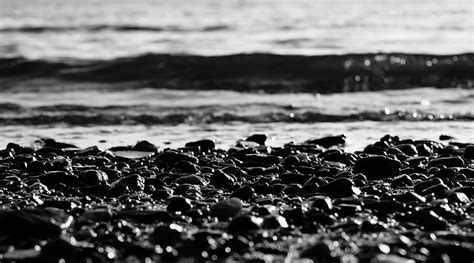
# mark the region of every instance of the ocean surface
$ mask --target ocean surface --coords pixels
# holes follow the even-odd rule
[[[225,148],[255,132],[269,135],[269,145],[281,145],[290,141],[299,142],[328,135],[346,134],[349,140],[348,150],[362,150],[364,146],[386,134],[398,135],[404,138],[437,140],[442,133],[454,137],[453,141],[474,142],[474,2],[467,0],[414,1],[362,0],[356,1],[176,0],[107,0],[0,0],[0,148],[12,141],[28,145],[39,137],[51,137],[83,147],[98,145],[104,148],[132,144],[145,138],[161,147],[181,147],[188,141],[207,138],[216,140],[219,147]]]
[[[145,53],[182,53],[208,55],[218,55],[238,53],[256,53],[302,54],[307,55],[387,52],[454,54],[474,51],[473,39],[474,25],[474,3],[470,0],[334,0],[295,1],[285,0],[136,0],[0,0],[0,57],[25,56],[29,58],[82,58],[93,59],[135,55]]]

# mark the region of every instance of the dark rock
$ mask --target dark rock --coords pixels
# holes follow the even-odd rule
[[[225,219],[236,216],[237,215],[242,211],[243,205],[242,201],[238,198],[233,197],[233,198],[226,199],[219,202],[215,204],[210,207],[210,211],[211,215],[220,219]]]
[[[245,185],[246,186],[243,186],[234,191],[231,196],[239,198],[243,200],[248,200],[252,198],[255,194],[255,192],[253,188],[249,186]]]
[[[288,166],[298,166],[300,165],[300,161],[298,157],[293,155],[291,156],[286,156],[282,162],[283,166],[287,167]]]
[[[196,157],[186,154],[173,151],[165,151],[157,156],[156,159],[157,161],[166,163],[171,164],[173,164],[182,161],[187,161],[191,163],[196,164],[198,163],[198,159]]]
[[[113,184],[123,185],[126,186],[131,189],[137,191],[143,191],[145,187],[145,180],[142,176],[135,174],[136,175],[131,175],[124,178]]]
[[[346,136],[344,135],[339,135],[335,136],[330,136],[317,139],[313,140],[309,140],[305,142],[309,144],[314,144],[319,145],[325,148],[328,148],[332,146],[344,146],[346,143]]]
[[[365,147],[363,152],[368,154],[377,155],[386,155],[387,153],[386,149],[384,148],[373,145],[369,145]]]
[[[329,183],[322,185],[318,188],[318,191],[324,193],[333,198],[349,197],[350,196],[355,195],[359,195],[361,192],[359,188],[355,186],[353,180],[352,180],[345,178],[339,178]]]
[[[430,160],[428,164],[428,167],[431,167],[439,165],[443,165],[447,167],[463,167],[466,165],[465,164],[464,160],[459,157],[455,156],[457,157],[441,157]]]
[[[413,181],[409,176],[405,174],[400,174],[402,175],[397,176],[393,179],[391,183],[393,187],[408,186],[409,186],[413,185]]]
[[[107,174],[99,170],[86,170],[81,176],[81,180],[88,185],[96,185],[107,184],[108,178]]]
[[[189,184],[185,183],[187,184],[182,184],[177,186],[174,190],[174,194],[177,195],[181,195],[189,197],[195,196],[193,197],[201,197],[202,191],[201,193],[201,188],[199,185]]]
[[[371,156],[358,160],[354,166],[353,171],[355,173],[362,173],[367,176],[367,179],[374,180],[393,177],[400,170],[401,164],[398,160],[393,159],[383,156]]]
[[[65,211],[69,211],[77,207],[77,205],[74,201],[68,200],[54,200],[50,199],[52,200],[44,200],[42,207],[48,207],[57,208]]]
[[[192,205],[190,200],[186,198],[177,196],[176,197],[172,197],[169,201],[167,207],[167,211],[172,212],[184,212],[189,210],[192,209]]]
[[[235,177],[224,172],[222,170],[216,169],[211,177],[211,179],[210,183],[216,186],[221,187],[229,187],[233,186],[236,181],[236,179]]]
[[[110,208],[98,208],[94,209],[88,210],[81,215],[77,220],[80,221],[99,222],[107,222],[111,220],[112,218],[112,212]]]
[[[467,146],[464,150],[463,155],[465,159],[473,160],[474,158],[474,145],[471,145]]]
[[[315,196],[310,199],[312,202],[311,207],[312,209],[316,209],[327,213],[331,211],[333,208],[331,199],[329,197],[321,196]]]
[[[62,238],[55,238],[50,240],[41,248],[40,261],[43,262],[61,262],[61,260],[68,262],[74,262],[78,255],[79,249],[72,245],[69,241]]]
[[[173,223],[174,224],[167,225],[163,225],[157,226],[153,232],[150,236],[151,240],[157,244],[161,245],[163,247],[169,246],[173,246],[182,240],[183,236],[182,238],[183,227]]]
[[[56,185],[60,183],[62,183],[69,186],[74,186],[78,184],[79,180],[79,178],[75,175],[73,175],[63,171],[52,171],[47,173],[37,178],[41,181],[40,182],[49,187],[55,186]]]
[[[267,141],[267,136],[264,134],[254,134],[252,135],[245,140],[247,141],[254,142],[259,143],[257,144],[264,146],[265,144],[266,139]]]
[[[445,184],[441,183],[429,187],[423,190],[420,194],[424,196],[431,194],[433,194],[438,197],[442,197],[446,196],[449,190],[449,189]]]
[[[320,242],[313,245],[309,248],[302,252],[301,257],[315,259],[315,261],[320,262],[334,262],[334,257],[335,257],[332,252],[332,250],[327,244],[323,242]]]
[[[154,152],[154,153],[158,152],[158,147],[155,145],[145,140],[144,141],[140,141],[136,143],[136,144],[133,148],[133,150],[137,151],[148,152]]]
[[[228,227],[228,231],[233,234],[238,234],[236,235],[242,234],[244,235],[260,229],[262,221],[262,220],[254,216],[243,214],[245,215],[240,215],[234,218],[233,219],[230,223]]]
[[[171,217],[170,213],[166,212],[167,211],[153,210],[122,210],[117,212],[114,218],[121,219],[132,220],[141,223],[150,224],[158,222],[166,222],[164,223],[171,221],[172,217]]]
[[[203,178],[200,177],[196,175],[189,175],[185,176],[182,176],[176,180],[176,183],[179,184],[184,184],[199,185],[203,185],[205,184]]]
[[[425,231],[431,231],[446,230],[449,226],[447,222],[433,211],[426,210],[424,211],[420,211],[413,215],[413,216],[419,225],[422,226]]]
[[[273,214],[269,214],[263,218],[262,228],[265,229],[271,229],[288,228],[289,226],[286,220],[283,216]]]
[[[411,144],[398,144],[400,145],[396,145],[396,149],[397,147],[400,151],[409,156],[414,156],[418,155],[418,151],[415,145]]]
[[[72,217],[61,210],[52,208],[47,208],[43,209],[34,209],[12,210],[0,210],[0,236],[4,243],[7,239],[9,244],[20,242],[29,239],[27,240],[35,239],[40,240],[59,237],[63,228],[69,227],[72,222]]]
[[[468,203],[470,201],[468,197],[465,193],[459,192],[453,192],[448,195],[448,200],[453,203]]]
[[[190,162],[186,161],[180,161],[176,163],[173,166],[174,169],[178,169],[180,171],[184,173],[198,173],[199,171],[199,167],[196,165]]]
[[[280,163],[280,162],[282,158],[278,156],[269,155],[259,154],[244,154],[246,155],[238,156],[237,158],[242,161],[245,162],[250,162],[259,163],[263,164],[272,165]]]
[[[185,146],[186,147],[200,147],[198,148],[202,151],[207,151],[215,149],[215,143],[213,140],[205,139],[204,140],[200,140],[186,143]]]

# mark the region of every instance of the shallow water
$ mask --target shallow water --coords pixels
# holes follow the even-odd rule
[[[440,134],[450,135],[463,142],[474,142],[474,107],[474,90],[419,88],[420,89],[328,94],[274,94],[240,93],[229,91],[187,91],[146,89],[104,92],[97,89],[44,92],[2,92],[0,98],[1,112],[0,147],[11,141],[19,142],[28,145],[41,136],[51,137],[84,147],[97,144],[105,148],[113,146],[134,144],[137,140],[146,139],[162,147],[182,147],[188,141],[207,138],[216,140],[219,147],[227,148],[237,140],[255,133],[266,133],[270,138],[269,145],[282,145],[291,141],[298,142],[327,135],[346,134],[350,142],[347,150],[362,150],[364,146],[388,133],[406,138],[437,140]],[[439,119],[420,118],[429,114]],[[301,118],[310,114],[315,118]],[[347,118],[351,113],[358,118]],[[318,119],[315,115],[325,118]]]
[[[337,54],[379,52],[392,52],[454,54],[474,51],[472,33],[474,29],[474,4],[469,0],[454,0],[382,1],[368,0],[346,1],[294,1],[198,0],[194,1],[142,0],[131,1],[119,0],[102,1],[98,0],[21,0],[0,0],[0,57],[11,56],[25,56],[29,58],[65,58],[109,59],[119,56],[131,56],[147,52],[162,53],[184,53],[208,55],[254,52],[293,54]]]

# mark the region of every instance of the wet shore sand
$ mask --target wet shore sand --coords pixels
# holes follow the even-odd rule
[[[272,147],[265,134],[254,134],[223,151],[211,140],[189,141],[182,147],[172,149],[159,147],[147,141],[141,141],[131,146],[118,146],[102,149],[97,147],[79,148],[72,144],[46,139],[39,140],[29,147],[10,142],[0,153],[1,186],[0,193],[0,249],[2,262],[56,262],[62,258],[67,262],[107,262],[192,261],[305,262],[310,259],[316,262],[470,262],[474,259],[472,207],[474,168],[474,145],[470,142],[441,143],[436,141],[401,138],[387,135],[367,145],[360,151],[344,152],[345,136],[338,135]]]

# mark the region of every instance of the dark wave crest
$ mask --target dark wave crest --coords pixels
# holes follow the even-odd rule
[[[68,32],[79,31],[96,32],[105,31],[128,32],[140,31],[145,32],[210,32],[217,31],[230,30],[232,27],[225,25],[216,25],[200,27],[190,27],[168,26],[154,26],[132,25],[111,25],[105,24],[103,25],[93,25],[71,26],[34,26],[10,27],[4,27],[0,28],[0,32],[11,33],[51,33]]]
[[[474,84],[474,54],[446,55],[403,54],[390,53],[392,54],[362,54],[311,56],[263,54],[243,54],[220,56],[174,55],[170,54],[152,54],[108,60],[86,61],[75,60],[61,61],[31,60],[20,58],[10,58],[0,59],[0,80],[5,88],[17,86],[18,82],[34,79],[53,79],[66,82],[129,83],[130,88],[146,86],[150,87],[175,89],[218,90],[281,92],[314,92],[324,93],[385,90],[390,89],[407,89],[417,87],[455,87],[472,88]]]
[[[131,125],[142,124],[147,125],[170,124],[200,124],[236,122],[251,123],[272,123],[276,122],[287,123],[341,122],[375,121],[380,122],[403,121],[474,121],[473,113],[459,114],[442,114],[414,111],[394,111],[390,112],[380,111],[363,111],[354,113],[334,114],[322,113],[316,109],[306,108],[290,108],[285,106],[270,104],[239,104],[227,106],[217,105],[211,105],[191,107],[166,107],[143,105],[133,105],[129,106],[117,105],[112,105],[100,107],[95,107],[83,105],[71,105],[65,104],[46,106],[28,107],[11,103],[0,103],[0,125],[46,125],[65,124],[77,126],[104,125]]]

